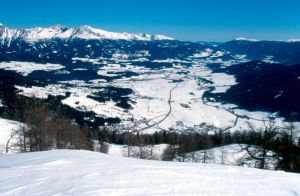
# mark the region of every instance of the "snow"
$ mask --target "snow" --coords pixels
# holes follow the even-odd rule
[[[207,153],[208,159],[207,157],[206,163],[222,164],[229,165],[234,165],[245,166],[254,168],[257,167],[257,163],[254,159],[247,160],[249,157],[248,153],[243,148],[247,147],[246,146],[245,144],[229,144],[231,145],[226,145],[224,146],[207,149]],[[186,153],[184,162],[202,162],[202,161],[204,150],[199,150],[201,151],[198,151]],[[276,158],[267,157],[265,164],[265,168],[275,170],[275,165],[276,167],[277,162]],[[177,156],[174,160],[175,161],[182,161],[181,157]]]
[[[212,57],[220,57],[224,56],[225,52],[220,51],[216,51],[215,54],[212,55]]]
[[[274,56],[267,56],[261,60],[265,62],[265,63],[269,63],[273,64],[280,63],[277,61],[272,60],[274,59]]]
[[[94,59],[87,58],[73,57],[72,60],[75,61],[88,62],[94,64],[101,64],[104,63],[100,61],[104,60],[102,58]]]
[[[190,57],[195,58],[200,58],[209,57],[211,55],[212,51],[212,49],[208,48],[206,49],[204,49],[206,50],[200,53],[197,53]]]
[[[26,76],[32,72],[35,71],[39,70],[48,71],[63,69],[65,67],[59,64],[51,64],[49,63],[43,64],[31,62],[12,61],[9,62],[0,62],[0,69],[10,70],[15,71],[22,74],[22,75]]]
[[[162,71],[150,72],[146,70],[140,71],[141,75],[127,79],[115,80],[111,85],[126,88],[131,88],[135,93],[129,96],[135,103],[132,110],[129,111],[137,121],[143,121],[134,128],[142,129],[148,125],[153,125],[159,122],[159,124],[146,129],[144,132],[151,133],[163,129],[167,130],[173,126],[178,122],[182,122],[184,125],[192,127],[198,124],[205,123],[214,125],[218,127],[224,127],[231,126],[236,117],[231,113],[213,106],[205,105],[201,98],[206,89],[204,85],[202,89],[199,85],[198,77],[202,77],[210,80],[215,83],[216,89],[214,90],[221,92],[226,91],[231,85],[235,84],[235,78],[232,76],[220,73],[214,73],[199,64],[188,68],[184,68],[180,66],[176,68],[165,69]],[[169,115],[167,116],[169,110],[168,99],[169,99],[171,90],[172,90],[171,105],[172,109]],[[185,69],[190,71],[190,73],[186,75],[177,74],[177,70],[184,71]],[[171,82],[174,80],[181,80],[181,82]],[[127,121],[127,119],[123,117],[123,121]],[[107,70],[112,70],[111,67]],[[141,123],[145,121],[148,123]],[[101,68],[106,69],[106,67]]]
[[[300,42],[300,39],[289,39],[286,41],[291,42]]]
[[[167,58],[169,59],[162,59],[160,60],[156,59],[158,60],[154,60],[151,62],[160,63],[187,63],[189,62],[177,59],[173,59]]]
[[[299,174],[263,170],[221,165],[193,163],[180,163],[156,161],[142,160],[118,157],[94,152],[84,151],[62,150],[29,153],[0,156],[0,194],[3,195],[246,195],[275,195],[296,195],[300,194],[300,179]]]
[[[25,40],[29,42],[34,42],[40,40],[50,39],[55,38],[65,39],[70,38],[75,31],[75,29],[73,28],[67,28],[59,25],[55,25],[57,26],[54,26],[46,28],[36,27],[38,28],[25,29],[24,38],[23,36],[24,40]]]
[[[233,85],[237,84],[237,83],[234,76],[222,73],[215,73],[211,74],[211,81],[215,82],[214,83],[215,90],[211,92],[215,93],[218,93],[225,92]]]
[[[118,53],[114,53],[112,56],[112,58],[116,59],[127,60],[129,57],[129,55],[127,54]]]
[[[231,131],[248,128],[247,122],[252,123],[258,127],[263,126],[262,119],[268,119],[270,113],[248,112],[244,110],[238,110],[236,106],[211,102],[203,102],[202,97],[204,92],[212,89],[212,92],[226,92],[226,90],[236,83],[235,77],[224,73],[213,73],[209,68],[205,66],[210,60],[195,59],[192,66],[187,67],[183,66],[179,62],[171,68],[166,68],[158,70],[154,70],[146,67],[134,65],[134,60],[128,60],[128,63],[108,63],[103,60],[111,62],[113,59],[94,59],[73,57],[73,60],[77,60],[104,64],[96,70],[99,75],[108,76],[117,76],[128,71],[136,72],[139,76],[124,77],[108,82],[102,79],[86,81],[78,80],[62,81],[58,84],[48,85],[45,87],[38,87],[34,86],[30,88],[16,86],[17,89],[22,90],[18,93],[27,96],[35,96],[41,98],[46,98],[50,95],[65,95],[67,91],[71,94],[61,102],[79,111],[90,111],[95,112],[97,116],[104,117],[116,117],[121,119],[121,125],[128,127],[123,131],[141,130],[145,133],[151,133],[162,130],[168,130],[178,123],[182,123],[187,127],[192,127],[204,123],[214,125],[221,128],[232,126]],[[133,90],[132,94],[128,95],[132,108],[128,110],[118,107],[116,102],[111,100],[102,103],[88,97],[99,91],[98,87],[105,87],[112,86],[122,88],[128,88]],[[276,122],[281,124],[284,119],[276,118]],[[176,59],[166,59],[163,61],[176,62]],[[238,120],[236,115],[251,117],[250,119],[238,117]],[[210,83],[201,82],[201,79],[212,81]],[[170,104],[168,104],[171,89],[172,90]],[[245,55],[237,58],[245,59]],[[234,63],[225,61],[221,63]],[[185,72],[184,74],[178,72]]]
[[[45,99],[48,98],[49,95],[55,96],[59,96],[60,95],[65,96],[66,92],[66,90],[62,88],[62,85],[48,85],[44,87],[41,87],[33,86],[29,88],[16,85],[14,86],[19,90],[20,90],[19,94],[26,96],[31,97],[33,96],[37,98],[41,98]]]
[[[151,62],[162,63],[172,63],[172,67],[160,69],[153,69],[135,64],[136,61],[149,61],[146,57],[152,56],[147,50],[143,50],[127,54],[120,50],[113,52],[111,58],[103,58],[73,57],[72,61],[88,62],[96,65],[101,64],[101,66],[94,66],[98,75],[111,77],[120,76],[129,71],[138,74],[137,76],[125,77],[118,77],[111,81],[100,79],[87,81],[79,80],[63,81],[43,87],[38,87],[34,86],[30,88],[18,86],[15,87],[20,90],[19,94],[27,96],[35,96],[41,98],[46,98],[50,95],[64,95],[70,91],[70,95],[61,102],[79,111],[87,112],[90,111],[95,112],[97,116],[108,118],[106,117],[120,118],[122,124],[128,128],[123,131],[141,130],[145,133],[154,133],[155,131],[168,130],[180,123],[184,124],[185,128],[190,127],[204,123],[216,126],[220,128],[231,127],[230,131],[248,128],[248,121],[258,127],[263,126],[262,119],[267,119],[271,116],[276,117],[276,122],[282,124],[283,120],[270,113],[248,112],[245,110],[239,110],[237,106],[226,104],[217,103],[212,99],[206,100],[202,100],[203,94],[207,91],[211,91],[214,93],[222,93],[227,91],[231,86],[236,84],[235,76],[224,73],[215,73],[206,65],[212,63],[218,63],[224,66],[229,66],[236,63],[247,61],[247,55],[233,55],[231,60],[223,60],[218,57],[229,53],[218,51],[214,51],[214,49],[206,48],[201,55],[208,58],[195,58],[189,57],[185,59],[168,58],[166,59],[152,59]],[[99,92],[99,88],[107,86],[112,86],[122,88],[128,88],[133,90],[132,94],[128,95],[132,108],[126,110],[117,106],[117,102],[112,100],[108,101],[102,103],[88,97],[89,96]],[[31,63],[27,62],[2,62],[0,65],[5,69],[14,70],[27,75],[35,70],[57,70],[53,73],[60,74],[69,74],[61,65]],[[266,56],[265,60],[272,60],[273,56]],[[81,70],[87,68],[74,67],[74,70]],[[182,65],[189,61],[189,66]]]
[[[230,52],[217,51],[215,52],[212,50],[214,49],[208,48],[203,51],[199,53],[196,53],[189,57],[192,58],[209,58],[207,57],[216,58],[221,57]]]
[[[276,99],[280,97],[280,95],[281,97],[283,93],[281,92],[275,96],[274,95],[274,99]]]
[[[121,118],[124,114],[124,110],[120,108],[115,106],[116,103],[112,101],[107,101],[103,103],[98,102],[92,99],[87,97],[87,94],[83,93],[79,93],[77,94],[73,94],[69,97],[63,100],[62,103],[74,108],[80,111],[91,111],[95,112],[98,116],[105,117],[113,117],[111,118],[117,117]]]
[[[216,147],[207,149],[207,158],[206,163],[220,164],[240,166],[255,168],[259,165],[257,162],[249,157],[248,153],[243,148],[247,146],[244,144],[231,144],[229,145],[225,145],[220,147]],[[138,146],[129,146],[129,156],[132,158],[140,158],[140,150],[142,149],[143,154],[145,159],[154,160],[161,160],[165,149],[170,145],[168,144],[160,144],[156,145],[148,145],[140,147]],[[204,150],[197,151],[185,153],[185,157],[184,161],[180,156],[175,157],[173,161],[177,162],[194,162],[203,163],[203,158]],[[108,144],[109,146],[108,154],[112,156],[123,157],[128,157],[128,146],[126,145]],[[275,170],[277,163],[277,159],[270,156],[266,160],[265,164],[265,168],[272,170]],[[94,141],[94,151],[99,152],[100,146],[98,141]],[[274,155],[271,151],[269,155]]]
[[[0,119],[0,155],[1,157],[1,153],[5,153],[6,149],[6,145],[9,139],[11,138],[13,131],[17,130],[20,127],[21,123],[14,121],[9,120],[1,118]],[[13,137],[12,141],[10,143],[12,144],[16,142],[16,138]],[[10,149],[9,153],[11,153],[15,152],[15,149]]]
[[[156,145],[152,145],[144,146],[142,147],[145,154],[147,154],[146,157],[146,159],[157,160],[162,160],[162,156],[164,151],[168,145],[169,144],[160,144]],[[112,156],[123,157],[128,157],[128,146],[126,145],[108,144],[109,146],[108,154]],[[130,146],[129,149],[130,153],[129,154],[130,157],[135,158],[140,158],[139,155],[140,147],[138,146]],[[100,152],[99,151],[100,147],[99,143],[100,142],[95,140],[94,143],[94,151]],[[150,152],[152,152],[151,156],[150,153]]]
[[[234,40],[241,41],[247,41],[256,42],[261,40],[254,39],[250,39],[243,37],[239,37]]]
[[[97,29],[86,25],[82,26],[79,28],[71,28],[58,25],[53,26],[45,28],[40,27],[24,29],[11,29],[0,25],[1,28],[5,28],[0,38],[1,41],[7,40],[9,44],[13,40],[20,38],[28,42],[34,42],[42,40],[55,39],[53,38],[64,39],[76,38],[83,39],[92,39],[99,40],[103,39],[122,40],[139,40],[143,41],[160,40],[174,40],[174,38],[169,37],[161,35],[138,34],[124,33],[109,32],[101,29]]]
[[[76,71],[87,71],[89,69],[85,68],[76,68],[72,70]]]
[[[21,32],[15,29],[8,29],[8,28],[4,26],[0,26],[1,28],[0,30],[2,31],[1,33],[0,40],[3,45],[6,40],[7,43],[9,47],[11,43],[11,42],[13,39],[17,39],[21,34]]]

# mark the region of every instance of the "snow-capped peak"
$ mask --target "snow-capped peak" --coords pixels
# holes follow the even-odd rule
[[[155,35],[157,39],[164,40],[173,40],[173,38],[162,35],[158,34],[159,35]]]
[[[244,41],[257,42],[262,40],[253,39],[250,39],[243,37],[239,37],[234,40],[239,41]],[[283,42],[300,42],[300,39],[290,39],[286,40],[268,40],[268,41]]]
[[[300,39],[289,39],[286,41],[291,42],[300,42]]]
[[[11,29],[4,26],[0,25],[1,29],[0,32],[0,40],[3,44],[5,41],[9,43],[13,40],[20,38],[24,40],[29,42],[33,42],[41,40],[54,39],[54,38],[59,39],[69,39],[73,38],[84,39],[90,39],[99,40],[103,39],[122,40],[140,40],[144,41],[161,40],[174,40],[174,39],[166,36],[160,35],[139,34],[123,33],[119,33],[106,31],[101,29],[97,29],[90,26],[85,25],[78,28],[71,28],[60,25],[53,26],[44,28],[40,27],[25,29]]]
[[[260,40],[255,39],[250,39],[243,37],[239,37],[234,40],[239,41],[249,41],[256,42]]]
[[[43,28],[39,27],[35,28],[27,29],[24,30],[24,36],[21,37],[26,41],[34,42],[34,41],[50,39],[57,38],[63,39],[67,39],[71,37],[75,30],[74,28],[68,28],[60,25],[57,25],[46,28]]]
[[[142,40],[146,41],[157,40],[173,40],[173,38],[168,37],[160,35],[139,34],[134,34],[123,32],[124,33],[111,32],[100,29],[97,29],[90,26],[84,25],[85,26],[81,26],[78,32],[75,36],[76,37],[84,39],[108,39],[119,40],[117,39],[126,40]]]

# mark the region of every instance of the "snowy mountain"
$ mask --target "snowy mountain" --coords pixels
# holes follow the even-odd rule
[[[234,40],[239,41],[250,41],[255,42],[260,40],[254,39],[250,39],[243,37],[239,37]]]
[[[163,35],[140,34],[122,33],[110,32],[99,29],[94,28],[86,25],[82,26],[79,28],[71,28],[59,25],[57,25],[45,28],[37,27],[38,28],[20,29],[12,29],[5,26],[1,24],[0,27],[0,40],[2,44],[6,42],[9,44],[15,40],[21,39],[28,42],[34,42],[42,40],[57,39],[74,39],[99,40],[103,39],[122,40],[136,40],[143,41],[166,40],[172,40],[174,39]]]
[[[251,39],[244,37],[239,37],[233,40],[237,41],[241,41],[256,42],[268,41],[273,42],[300,42],[300,39],[295,38],[291,39],[283,40],[265,40]]]
[[[288,42],[300,42],[300,39],[288,39]]]
[[[274,195],[296,195],[300,194],[300,179],[298,174],[289,173],[278,171],[270,171],[230,166],[210,164],[181,163],[154,161],[149,161],[112,156],[95,152],[67,150],[55,150],[53,151],[18,154],[4,156],[0,156],[0,195],[114,195],[258,195]]]
[[[95,28],[85,25],[76,30],[76,31],[72,36],[73,38],[90,39],[106,39],[119,40],[117,39],[126,40],[139,40],[143,41],[160,40],[173,40],[173,38],[161,35],[139,34],[121,33],[110,32]]]

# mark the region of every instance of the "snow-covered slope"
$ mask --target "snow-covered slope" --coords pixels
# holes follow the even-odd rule
[[[172,40],[173,38],[168,37],[161,35],[138,34],[122,33],[110,32],[99,29],[96,29],[86,25],[85,25],[81,27],[80,27],[78,31],[72,36],[75,37],[85,39],[114,39],[133,40],[142,40],[146,41],[155,40]]]
[[[21,125],[21,123],[14,121],[9,120],[0,118],[0,156],[2,152],[3,153],[7,153],[6,152],[7,149],[8,153],[12,153],[16,151],[16,149],[12,145],[16,143],[16,139],[14,136],[13,132],[17,130]],[[7,143],[10,140],[10,141],[7,145]],[[13,139],[10,139],[11,137]]]
[[[41,40],[54,39],[73,39],[73,38],[93,40],[107,39],[118,40],[140,40],[144,41],[159,40],[173,40],[173,38],[161,35],[138,34],[110,32],[99,29],[96,29],[89,26],[84,25],[79,28],[71,28],[58,25],[46,28],[36,27],[38,28],[20,29],[12,29],[7,27],[3,25],[0,25],[0,41],[2,44],[5,43],[11,44],[10,43],[15,40],[20,39],[24,40],[28,42],[33,42]]]
[[[0,156],[0,195],[108,195],[281,195],[296,195],[300,194],[300,176],[297,174],[270,171],[229,166],[225,166],[210,164],[176,163],[172,162],[150,161],[118,157],[92,152],[84,151],[58,150],[45,152],[17,154],[4,156]]]
[[[203,162],[203,157],[206,156],[206,160],[205,161],[206,163],[210,163],[230,165],[237,165],[241,166],[254,168],[258,168],[259,164],[259,162],[253,159],[251,159],[249,155],[245,149],[243,149],[247,146],[244,144],[229,144],[231,145],[227,145],[219,147],[211,148],[206,150],[206,154],[204,155],[205,151],[201,150],[193,152],[186,153],[184,157],[184,162]],[[269,156],[265,161],[265,169],[275,170],[278,160],[274,157]],[[178,156],[173,160],[182,162],[183,161],[183,157],[182,156]],[[270,152],[269,151],[268,155],[272,155],[274,154]]]

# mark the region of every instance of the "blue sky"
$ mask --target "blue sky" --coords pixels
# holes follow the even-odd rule
[[[10,27],[24,27],[49,26],[57,24],[61,24],[69,26],[80,26],[85,24],[111,31],[140,33],[138,32],[157,34],[163,34],[183,40],[202,41],[223,41],[242,36],[250,38],[281,40],[292,38],[300,38],[300,0],[196,0],[124,0],[33,0],[3,0],[0,4],[1,8],[0,15],[0,22]]]

